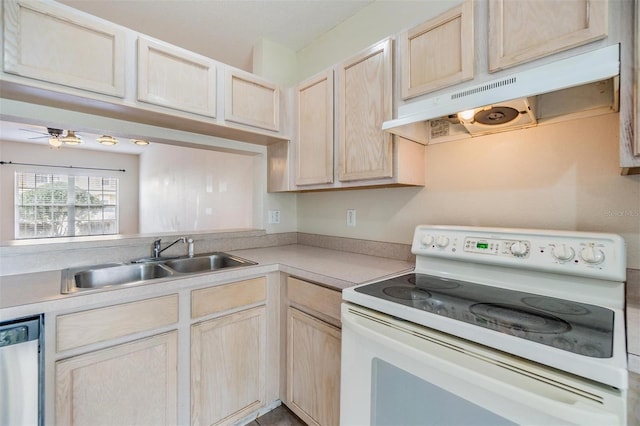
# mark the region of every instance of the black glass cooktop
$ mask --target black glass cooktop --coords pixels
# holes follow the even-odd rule
[[[608,358],[612,357],[614,316],[614,312],[602,307],[528,293],[421,274],[413,273],[359,287],[355,291],[404,305],[411,308],[450,318],[586,356],[598,358]]]

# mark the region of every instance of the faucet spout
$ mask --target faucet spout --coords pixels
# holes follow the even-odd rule
[[[164,248],[161,248],[161,239],[158,239],[154,241],[153,246],[153,257],[155,258],[159,258],[161,253],[163,252],[174,245],[179,242],[186,243],[187,243],[187,238],[185,237],[181,237],[170,244]]]

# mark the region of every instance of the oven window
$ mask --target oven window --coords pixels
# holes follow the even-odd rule
[[[372,384],[371,417],[372,425],[387,425],[392,426],[401,425],[405,426],[430,424],[442,426],[458,426],[462,425],[487,426],[518,425],[517,424],[449,392],[386,362],[375,357],[372,361]]]

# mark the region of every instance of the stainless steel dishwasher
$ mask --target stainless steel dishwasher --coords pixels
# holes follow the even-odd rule
[[[41,407],[43,403],[42,379],[43,357],[43,316],[37,316],[0,323],[0,425],[14,426],[21,425],[42,425],[43,419]]]

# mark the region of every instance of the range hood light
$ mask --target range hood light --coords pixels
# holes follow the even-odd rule
[[[468,110],[462,111],[457,114],[458,118],[464,121],[470,121],[474,118],[475,114],[475,110],[473,109]]]

